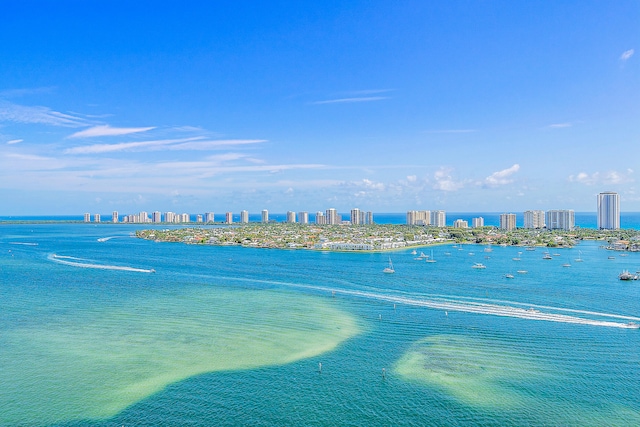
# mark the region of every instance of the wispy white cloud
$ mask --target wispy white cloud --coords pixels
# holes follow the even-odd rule
[[[370,102],[383,100],[388,99],[388,97],[376,96],[369,97],[357,97],[343,98],[327,100],[312,102],[313,105],[331,104],[346,103],[353,103]]]
[[[631,58],[634,54],[634,49],[629,49],[621,54],[620,59],[621,61],[625,62]]]
[[[173,139],[135,142],[129,142],[113,144],[97,144],[86,146],[81,146],[72,148],[65,150],[65,154],[96,154],[114,152],[127,151],[155,150],[177,143],[181,143],[201,139],[200,137],[194,137],[192,138]]]
[[[5,101],[0,101],[0,121],[4,121],[29,124],[42,124],[54,126],[69,127],[74,127],[85,126],[89,123],[83,118],[73,115],[55,111],[47,107],[39,106],[25,106],[12,103]]]
[[[566,122],[564,123],[558,123],[549,125],[548,128],[556,129],[561,128],[567,128],[572,126],[572,123]]]
[[[483,184],[486,187],[495,187],[508,184],[513,182],[512,175],[519,171],[520,167],[519,164],[514,164],[514,165],[506,169],[492,173],[492,174],[484,179]]]
[[[571,175],[567,178],[570,182],[574,182],[590,186],[595,185],[612,185],[633,182],[633,169],[628,169],[625,171],[619,171],[597,172],[590,174],[583,172],[581,172],[575,175]]]
[[[218,149],[227,147],[261,143],[267,140],[209,140],[203,141],[204,137],[191,137],[189,138],[171,139],[147,141],[130,142],[111,144],[95,144],[87,146],[82,146],[66,149],[65,154],[95,154],[126,151],[134,151],[181,150],[187,151],[188,150],[197,151]]]
[[[112,127],[108,125],[99,125],[101,126],[96,126],[74,133],[67,138],[88,138],[106,136],[117,136],[149,131],[150,130],[155,129],[155,127],[144,127],[126,128],[122,128]]]
[[[16,89],[9,89],[0,91],[0,97],[7,98],[11,98],[20,97],[28,95],[33,95],[50,93],[55,91],[56,87],[52,86],[47,87],[26,88]]]
[[[424,132],[429,133],[435,133],[450,134],[469,133],[473,133],[478,131],[475,129],[443,129],[441,130],[429,130]]]
[[[10,140],[5,143],[10,145],[14,144],[17,144],[24,141],[22,140],[24,139],[13,139],[15,140]]]

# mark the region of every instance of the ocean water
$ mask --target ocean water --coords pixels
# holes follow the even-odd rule
[[[132,238],[130,224],[0,224],[0,426],[301,426],[559,426],[640,426],[640,330],[627,327],[630,322],[640,323],[640,281],[618,281],[621,270],[640,271],[640,253],[616,254],[601,248],[599,242],[584,242],[571,249],[553,249],[551,261],[542,259],[543,250],[527,251],[522,248],[442,245],[433,247],[434,264],[419,260],[407,250],[384,253],[330,253],[155,243]],[[391,255],[396,274],[381,273]],[[470,268],[482,262],[486,269]]]

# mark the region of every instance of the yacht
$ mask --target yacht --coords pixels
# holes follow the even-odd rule
[[[543,255],[543,259],[547,260],[552,259],[552,256],[548,253],[550,252],[545,252],[544,257]]]
[[[387,267],[383,269],[383,273],[392,274],[390,273],[395,273],[393,266],[392,262],[389,256],[389,263],[388,267]]]
[[[634,275],[627,270],[624,270],[623,272],[619,274],[619,279],[622,280],[626,281],[629,280],[637,280],[639,276],[635,275]]]

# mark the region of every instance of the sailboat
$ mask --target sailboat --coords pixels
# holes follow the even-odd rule
[[[437,260],[433,259],[433,250],[431,250],[431,254],[429,258],[426,259],[426,262],[431,263],[435,263],[436,261]]]
[[[575,259],[576,262],[581,262],[583,261],[581,257],[582,252],[579,249],[579,254],[578,258]]]
[[[390,273],[395,273],[392,262],[390,256],[389,258],[389,263],[388,267],[384,268],[383,273],[392,274]]]

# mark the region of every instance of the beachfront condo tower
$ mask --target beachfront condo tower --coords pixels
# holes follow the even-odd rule
[[[598,229],[602,229],[615,230],[620,228],[620,202],[618,193],[612,192],[604,192],[597,195],[597,225]]]
[[[570,231],[574,229],[575,225],[575,215],[573,210],[550,210],[546,212],[546,216],[545,221],[547,229],[552,230],[556,229],[561,230]]]
[[[499,228],[503,230],[509,231],[517,229],[516,228],[516,215],[512,213],[504,213],[500,215],[500,224]]]
[[[524,212],[524,229],[541,229],[545,227],[545,212],[541,210],[528,210]]]

